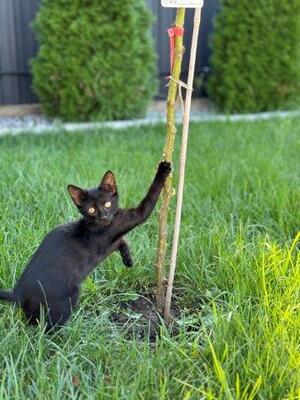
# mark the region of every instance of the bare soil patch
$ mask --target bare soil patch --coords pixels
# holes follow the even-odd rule
[[[112,313],[110,317],[111,321],[121,328],[124,329],[129,338],[133,337],[140,340],[148,338],[150,342],[154,342],[159,335],[161,328],[164,324],[162,316],[156,311],[155,306],[154,295],[148,293],[143,295],[139,295],[137,299],[121,302],[117,305],[118,311]],[[175,301],[173,303],[171,310],[171,315],[173,319],[180,318],[180,310]],[[171,330],[174,334],[174,329]]]

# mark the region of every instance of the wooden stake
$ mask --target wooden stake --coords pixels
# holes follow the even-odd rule
[[[157,278],[156,301],[156,308],[158,312],[163,313],[165,301],[165,276],[164,267],[167,244],[167,218],[169,205],[173,194],[172,183],[172,176],[169,176],[164,187],[163,198],[163,203],[160,211],[159,220],[159,239],[157,252],[156,269]],[[174,146],[174,142],[176,133],[175,118],[175,105],[178,89],[178,85],[176,81],[178,81],[180,77],[183,54],[184,49],[183,44],[183,37],[177,36],[175,42],[175,47],[174,62],[171,75],[173,79],[170,78],[167,101],[167,132],[165,145],[163,154],[163,158],[168,161],[172,162],[172,158]],[[179,8],[176,15],[175,26],[181,28],[184,26],[185,10],[184,8]]]
[[[172,294],[176,265],[178,246],[180,228],[182,209],[184,182],[186,157],[189,127],[191,103],[193,82],[197,49],[199,30],[201,19],[201,8],[196,8],[194,16],[194,24],[190,59],[188,80],[187,87],[188,87],[186,95],[184,115],[182,139],[180,157],[179,183],[178,188],[176,214],[174,232],[170,268],[164,312],[164,317],[166,322],[170,322],[170,310]]]

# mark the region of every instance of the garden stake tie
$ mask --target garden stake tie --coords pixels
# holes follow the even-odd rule
[[[176,26],[169,29],[168,28],[168,33],[170,41],[170,70],[172,73],[174,63],[175,49],[175,41],[176,37],[183,37],[184,31],[184,29],[185,28]]]
[[[183,129],[180,156],[179,182],[178,184],[177,201],[175,223],[173,240],[171,258],[165,305],[164,310],[164,317],[166,322],[170,322],[170,310],[173,287],[176,265],[178,246],[180,227],[182,210],[184,183],[186,157],[189,127],[192,92],[192,88],[194,77],[195,65],[199,32],[201,17],[201,7],[195,9],[193,34],[189,67],[187,90],[184,109],[183,124]]]

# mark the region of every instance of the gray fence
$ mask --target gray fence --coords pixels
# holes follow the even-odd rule
[[[31,89],[31,77],[28,62],[31,57],[36,53],[37,47],[34,35],[30,27],[30,23],[35,17],[39,4],[39,0],[0,0],[0,104],[17,104],[38,102]],[[158,57],[158,71],[161,82],[159,96],[164,96],[166,92],[165,85],[165,78],[169,72],[169,46],[167,30],[174,20],[175,9],[163,9],[160,5],[160,0],[147,0],[150,7],[156,17],[156,21],[153,29]],[[212,30],[212,25],[213,17],[217,10],[218,4],[218,0],[207,0],[203,12],[201,31],[201,40],[199,45],[196,69],[196,73],[199,74],[206,71],[206,67],[209,59],[209,36]],[[185,38],[186,54],[189,54],[189,42],[191,37],[192,23],[192,11],[188,10],[185,26],[186,31]],[[188,69],[188,57],[184,57],[183,74],[184,79]]]
[[[33,33],[30,28],[30,23],[33,19],[37,11],[39,0],[0,0],[0,104],[8,104],[31,103],[37,101],[31,90],[31,78],[28,64],[28,60],[35,54],[37,47]]]

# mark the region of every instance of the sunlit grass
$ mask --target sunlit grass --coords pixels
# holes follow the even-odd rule
[[[0,304],[1,355],[0,360],[0,399],[21,399],[30,398],[53,399],[75,398],[104,399],[300,399],[300,162],[300,144],[299,119],[249,123],[209,123],[192,125],[189,147],[184,206],[175,290],[182,313],[176,336],[171,336],[165,328],[154,346],[146,340],[128,339],[126,332],[110,323],[110,315],[120,298],[126,294],[152,290],[155,277],[153,268],[157,241],[157,209],[147,223],[127,236],[136,263],[132,269],[125,268],[116,253],[92,273],[93,282],[83,288],[80,307],[63,330],[52,336],[44,335],[41,330],[27,327],[20,312],[5,304]],[[97,184],[107,168],[116,172],[122,206],[134,205],[143,197],[154,174],[164,142],[164,127],[158,126],[115,131],[105,130],[93,133],[8,137],[0,139],[0,287],[12,287],[27,261],[47,232],[57,225],[76,218],[77,213],[67,195],[66,185],[72,183],[89,187]],[[175,202],[170,214],[173,221]],[[174,174],[177,178],[177,161]]]

